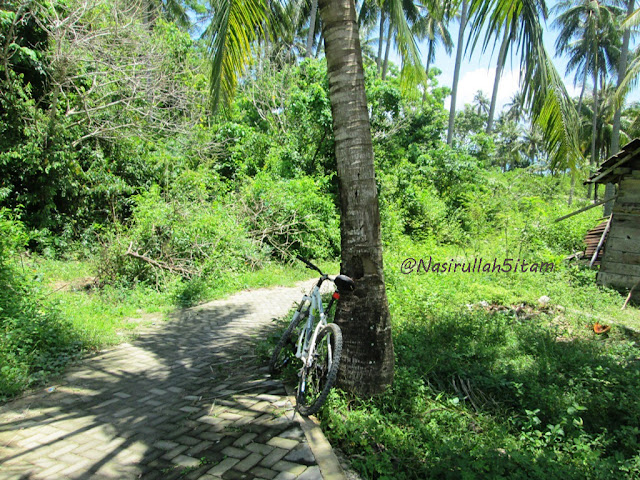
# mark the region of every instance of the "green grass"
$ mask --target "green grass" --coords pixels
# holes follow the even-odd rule
[[[41,385],[55,374],[62,372],[67,364],[86,352],[117,344],[135,337],[140,328],[166,321],[170,312],[195,303],[223,297],[243,289],[287,285],[313,277],[315,274],[299,265],[287,266],[270,263],[260,270],[251,272],[228,272],[223,276],[208,279],[204,282],[185,283],[178,279],[171,280],[160,286],[139,284],[129,288],[107,285],[96,287],[95,282],[95,265],[88,261],[71,261],[53,260],[35,256],[16,263],[15,269],[23,275],[29,287],[29,299],[22,302],[14,321],[16,329],[0,342],[0,358],[5,362],[0,373],[0,400],[5,400],[27,388]],[[338,268],[335,263],[319,262],[320,267],[334,273]],[[9,341],[12,334],[15,341]],[[14,345],[17,340],[21,345]]]
[[[527,479],[640,478],[640,353],[634,341],[615,325],[608,335],[598,336],[586,327],[595,318],[609,319],[616,324],[638,324],[638,308],[619,311],[625,296],[593,285],[592,273],[561,266],[552,274],[402,274],[399,269],[404,257],[432,257],[435,262],[477,256],[505,258],[499,246],[470,249],[406,244],[385,254],[385,266],[396,356],[396,376],[392,388],[374,399],[360,399],[341,393],[334,393],[320,415],[329,438],[344,449],[364,478],[422,479],[427,478],[518,478]],[[525,303],[539,315],[517,317],[510,309],[491,313],[480,307],[466,307],[481,302],[509,306]],[[552,299],[546,313],[535,306],[543,294]]]
[[[468,247],[440,246],[434,243],[415,244],[403,238],[385,254],[385,268],[396,355],[396,376],[393,387],[374,399],[357,398],[335,391],[320,414],[328,437],[343,448],[364,478],[541,478],[583,479],[636,478],[640,477],[640,356],[636,345],[619,325],[638,326],[640,316],[636,306],[619,311],[625,296],[594,284],[592,271],[564,265],[552,252],[521,247],[510,253],[500,240],[472,242]],[[240,289],[287,285],[316,275],[299,265],[285,266],[270,263],[257,272],[229,272],[192,286],[176,280],[161,289],[140,284],[128,289],[107,286],[97,289],[82,289],[94,271],[89,263],[34,259],[24,267],[42,286],[47,304],[57,311],[57,317],[71,323],[73,344],[83,350],[99,348],[130,338],[140,325],[161,321],[169,311],[202,299],[220,298]],[[431,255],[432,263],[484,259],[523,258],[530,262],[557,261],[552,273],[402,273],[401,264],[408,257],[427,260]],[[587,326],[597,320],[614,325],[609,335],[597,336]],[[67,349],[50,371],[59,372],[72,357]],[[532,316],[517,316],[512,308],[524,304]],[[25,385],[33,385],[46,379],[46,367],[43,375],[36,374]],[[538,307],[538,299],[544,295],[550,297],[549,308]],[[490,305],[508,307],[501,311],[487,311],[480,302]],[[337,263],[319,265],[331,273],[338,273]]]
[[[134,335],[139,326],[147,326],[154,322],[163,321],[168,313],[181,306],[179,296],[183,291],[184,285],[179,281],[168,284],[166,288],[159,290],[152,286],[140,285],[129,289],[119,288],[107,285],[98,289],[74,288],[74,285],[86,283],[92,276],[92,266],[89,262],[48,260],[40,259],[31,264],[34,271],[51,290],[51,302],[60,310],[62,317],[71,321],[76,331],[81,332],[84,343],[92,348],[98,348],[119,343]],[[311,271],[297,265],[293,267],[273,263],[260,270],[240,273],[231,272],[219,280],[207,283],[198,296],[208,301],[226,296],[243,289],[260,288],[280,285],[287,286],[314,276]],[[329,271],[338,270],[335,263],[319,262],[320,267]]]

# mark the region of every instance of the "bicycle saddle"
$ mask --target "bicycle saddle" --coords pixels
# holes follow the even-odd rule
[[[353,291],[355,287],[355,282],[349,277],[345,275],[339,275],[335,277],[334,282],[339,292],[344,292]]]

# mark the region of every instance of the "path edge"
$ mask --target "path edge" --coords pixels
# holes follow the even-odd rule
[[[304,432],[307,442],[313,453],[324,480],[347,480],[347,477],[331,445],[325,436],[321,428],[318,420],[313,416],[305,417],[301,416],[295,408],[296,402],[293,390],[289,385],[285,385],[286,392],[290,401],[294,407],[294,418]]]

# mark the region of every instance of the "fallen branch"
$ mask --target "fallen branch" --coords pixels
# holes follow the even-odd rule
[[[164,262],[160,262],[140,254],[136,251],[133,251],[132,248],[133,242],[131,242],[127,251],[126,254],[135,258],[139,259],[156,267],[161,269],[171,271],[169,272],[177,273],[185,277],[190,278],[197,275],[197,272],[192,271],[183,267],[170,265]]]

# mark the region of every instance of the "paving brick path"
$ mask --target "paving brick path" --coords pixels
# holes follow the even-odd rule
[[[317,463],[318,449],[312,450],[299,423],[293,420],[293,408],[280,381],[270,378],[264,365],[255,360],[254,340],[264,338],[273,324],[271,318],[284,314],[299,296],[302,286],[292,288],[277,288],[242,292],[224,300],[212,302],[183,312],[173,320],[145,331],[137,340],[91,358],[71,370],[51,393],[41,391],[0,407],[0,479],[216,479],[301,479],[341,478],[342,474]]]

